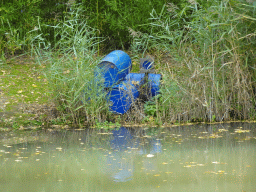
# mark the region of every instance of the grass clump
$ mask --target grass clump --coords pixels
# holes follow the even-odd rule
[[[255,119],[255,75],[256,19],[255,6],[241,0],[209,1],[183,0],[177,3],[168,3],[160,9],[164,1],[152,3],[146,10],[155,7],[150,14],[144,12],[141,16],[141,23],[133,22],[131,17],[126,22],[122,22],[126,17],[121,18],[119,13],[131,3],[135,5],[133,0],[123,6],[115,1],[108,5],[108,13],[103,13],[99,11],[106,8],[98,1],[94,4],[90,4],[94,9],[85,9],[85,3],[68,5],[69,9],[58,22],[53,22],[48,25],[40,23],[41,19],[33,20],[33,25],[22,42],[9,40],[9,51],[14,53],[21,48],[16,48],[17,44],[26,44],[27,48],[36,54],[40,69],[44,74],[26,81],[26,89],[19,86],[25,79],[18,76],[19,69],[15,72],[15,66],[9,65],[13,70],[13,82],[6,89],[9,95],[28,103],[38,98],[43,93],[45,100],[39,100],[47,102],[48,98],[53,101],[55,106],[58,110],[58,118],[53,120],[53,124],[60,124],[64,122],[72,122],[82,126],[87,125],[96,125],[96,127],[113,127],[118,123],[126,121],[138,123],[153,123],[160,125],[167,123],[202,121],[215,121]],[[95,79],[94,70],[100,60],[99,53],[108,50],[112,47],[121,47],[126,48],[131,42],[129,52],[133,59],[133,72],[139,72],[139,58],[144,57],[145,53],[155,57],[155,71],[162,74],[160,95],[144,103],[136,101],[137,105],[133,106],[123,117],[115,116],[109,112],[109,105],[106,100],[107,93],[103,87],[103,83]],[[16,31],[12,31],[12,36],[15,40],[20,33]],[[108,16],[106,20],[100,20],[104,14]],[[142,4],[133,8],[137,10],[141,9]],[[111,15],[119,16],[118,22]],[[4,62],[6,57],[2,56],[0,63]],[[149,20],[145,21],[145,17],[150,15]],[[31,68],[24,64],[23,69]],[[111,46],[107,45],[115,38]],[[105,34],[105,39],[98,37]],[[33,92],[33,96],[28,96],[31,92]],[[4,75],[3,69],[0,75]],[[41,86],[43,79],[45,84]],[[128,14],[126,9],[124,15]],[[3,79],[6,85],[7,80]],[[136,14],[140,14],[139,10]]]
[[[105,99],[107,93],[104,90],[104,88],[101,83],[94,78],[94,69],[99,60],[96,57],[97,44],[101,41],[96,36],[97,31],[87,25],[86,18],[83,17],[83,10],[78,7],[74,7],[72,12],[67,15],[64,20],[57,25],[50,27],[54,28],[56,34],[55,38],[62,37],[55,44],[53,50],[48,47],[42,49],[39,47],[40,43],[36,49],[39,63],[46,66],[45,71],[45,75],[55,104],[63,119],[71,119],[74,123],[83,125],[85,124],[90,125],[95,123],[96,119],[100,122],[104,121],[109,118],[108,105]],[[47,44],[44,40],[43,43]]]
[[[200,1],[191,1],[181,10],[173,4],[167,4],[168,9],[158,14],[154,10],[151,15],[151,34],[144,34],[139,38],[134,37],[134,47],[143,50],[147,49],[158,51],[161,55],[162,63],[159,64],[158,71],[162,73],[163,77],[162,98],[157,104],[155,116],[160,117],[162,121],[220,121],[236,119],[255,119],[255,72],[254,67],[256,59],[255,54],[256,33],[255,29],[256,23],[255,7],[241,1],[233,0],[225,1],[211,1],[206,4],[200,3]]]

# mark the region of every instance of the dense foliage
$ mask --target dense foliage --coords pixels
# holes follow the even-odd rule
[[[142,50],[149,49],[154,49],[166,54],[170,57],[165,66],[160,66],[165,84],[162,90],[163,103],[159,105],[164,107],[159,112],[160,119],[175,119],[203,121],[208,120],[210,121],[215,120],[219,121],[231,119],[246,119],[255,118],[255,65],[256,37],[255,7],[240,1],[231,0],[229,1],[212,1],[208,4],[200,4],[194,1],[189,4],[181,10],[173,4],[168,5],[169,9],[164,13],[155,13],[151,15],[151,33],[143,34],[140,38],[136,37],[134,41]],[[178,94],[170,94],[175,87],[172,82],[175,82],[179,88]],[[192,10],[188,16],[185,11]]]
[[[104,49],[129,48],[131,41],[132,35],[134,31],[149,32],[148,24],[150,23],[150,13],[154,10],[160,12],[166,9],[165,3],[173,2],[180,7],[185,7],[185,0],[180,1],[174,0],[157,0],[159,1],[151,0],[80,0],[37,0],[7,1],[1,0],[0,17],[2,26],[0,32],[1,51],[5,51],[6,54],[14,54],[15,52],[19,52],[25,49],[30,49],[30,45],[28,43],[30,39],[26,33],[34,29],[38,28],[39,24],[43,29],[44,35],[47,40],[54,44],[54,29],[46,26],[52,26],[64,20],[64,16],[69,12],[72,12],[72,6],[79,4],[80,8],[84,10],[83,15],[80,17],[87,20],[88,25],[98,30],[97,35],[105,38]]]
[[[27,33],[32,30],[38,28],[39,22],[43,25],[52,25],[59,21],[59,20],[63,20],[63,16],[67,10],[67,0],[7,0],[2,0],[0,4],[0,20],[1,24],[0,33],[0,50],[2,54],[9,55],[13,55],[17,53],[21,53],[30,48],[29,44],[31,39],[28,37]],[[48,28],[44,30],[44,31],[49,40],[53,42],[53,31]]]
[[[78,121],[84,118],[91,124],[95,123],[97,119],[101,121],[114,121],[114,117],[108,114],[108,105],[104,100],[105,95],[101,93],[102,87],[91,83],[92,75],[92,69],[97,63],[96,53],[104,53],[114,49],[125,49],[130,51],[134,59],[141,57],[148,53],[156,57],[156,70],[163,75],[161,95],[145,103],[142,118],[136,118],[136,112],[125,117],[131,120],[148,121],[149,117],[155,118],[158,123],[181,121],[220,121],[234,119],[255,119],[256,61],[256,4],[250,1],[236,0],[184,0],[180,1],[174,0],[78,0],[60,1],[24,0],[17,3],[8,3],[3,0],[0,8],[2,27],[0,33],[0,49],[5,56],[26,50],[36,54],[41,65],[47,57],[50,64],[45,72],[57,105],[62,113]],[[88,95],[95,95],[93,102],[88,102]]]
[[[134,0],[78,0],[77,2],[82,4],[83,7],[88,11],[87,14],[89,19],[88,21],[89,25],[99,29],[100,35],[107,38],[108,42],[106,44],[107,47],[112,49],[119,48],[129,48],[131,42],[131,38],[130,34],[134,31],[149,32],[149,28],[147,24],[150,23],[149,17],[152,10],[159,12],[166,8],[164,5],[169,2],[174,2],[177,4],[181,5],[184,1],[158,0],[142,0],[138,1]]]

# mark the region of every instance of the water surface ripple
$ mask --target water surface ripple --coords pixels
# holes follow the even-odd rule
[[[252,192],[256,191],[256,128],[256,123],[232,123],[230,124],[206,125],[198,125],[167,128],[152,128],[136,129],[123,127],[110,131],[88,129],[81,131],[51,131],[0,133],[0,191],[71,191],[168,191],[192,191],[213,192],[217,191],[224,192]]]

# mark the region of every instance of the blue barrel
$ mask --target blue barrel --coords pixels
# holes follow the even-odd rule
[[[161,75],[159,74],[148,74],[149,89],[151,90],[152,97],[157,95],[158,93],[159,95],[160,85]]]
[[[154,62],[150,60],[146,60],[142,62],[141,67],[147,70],[152,69],[153,68],[153,64]]]
[[[160,86],[161,75],[159,74],[150,74],[152,73],[148,74],[148,83],[147,88],[148,86],[150,96],[152,96],[152,97],[158,94],[159,94]],[[125,79],[130,82],[134,85],[135,85],[138,90],[143,84],[147,83],[145,79],[145,74],[143,73],[129,73],[126,77]]]
[[[115,113],[119,114],[123,114],[127,112],[130,108],[133,102],[139,97],[139,93],[136,87],[129,81],[124,81],[119,84],[112,87],[108,94],[108,98],[110,102],[110,110]]]
[[[143,73],[129,73],[125,78],[125,80],[129,81],[134,85],[135,85],[137,89],[144,84],[144,80],[145,74]]]
[[[154,61],[151,57],[147,56],[146,58],[141,58],[140,61],[140,72],[143,73],[153,73],[154,71]]]
[[[120,50],[117,50],[113,51],[104,57],[101,62],[98,66],[97,73],[101,73],[100,74],[104,79],[104,86],[107,88],[117,84],[119,81],[124,80],[125,76],[130,72],[132,65],[131,59],[130,59],[129,55],[124,52]],[[96,79],[98,75],[96,75]]]

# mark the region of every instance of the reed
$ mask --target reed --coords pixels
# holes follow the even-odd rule
[[[132,38],[132,44],[130,51],[134,58],[142,57],[146,52],[151,53],[156,57],[156,72],[162,73],[162,81],[161,94],[144,104],[140,103],[133,106],[131,110],[117,121],[126,121],[139,123],[144,121],[162,124],[171,122],[204,121],[223,121],[235,119],[255,119],[255,61],[256,27],[255,7],[251,5],[238,0],[212,1],[203,2],[190,0],[180,7],[170,3],[164,6],[161,11],[153,10],[150,15],[150,24],[143,26],[144,31],[135,31],[131,26],[127,26]],[[32,48],[37,54],[39,63],[46,66],[45,75],[48,81],[54,101],[63,119],[69,119],[78,124],[85,124],[90,125],[108,121],[112,122],[116,119],[109,111],[106,95],[102,82],[94,80],[94,68],[99,62],[99,44],[104,40],[96,36],[101,33],[87,24],[87,18],[84,9],[79,6],[74,6],[64,19],[54,26],[47,26],[54,30],[54,44],[47,40],[41,29],[46,25],[40,25],[29,33]]]
[[[83,10],[79,7],[74,7],[70,13],[65,17],[64,21],[52,27],[54,28],[56,41],[54,47],[52,48],[44,46],[44,48],[40,47],[44,41],[41,42],[42,39],[34,39],[35,45],[35,50],[37,54],[38,61],[40,65],[45,65],[45,74],[56,106],[61,117],[66,120],[71,120],[72,122],[82,126],[94,124],[96,121],[101,122],[106,120],[108,116],[108,105],[105,100],[106,94],[100,81],[95,80],[94,73],[95,66],[99,62],[99,58],[96,57],[97,44],[103,40],[96,37],[96,30],[88,26],[85,18],[83,18]]]
[[[155,50],[155,52],[161,53],[161,63],[158,64],[158,71],[162,73],[163,77],[161,95],[161,100],[155,103],[156,117],[160,118],[161,122],[190,121],[220,121],[236,119],[255,119],[255,96],[254,92],[255,82],[254,74],[255,56],[252,51],[255,50],[256,35],[255,26],[255,7],[236,0],[227,0],[225,1],[212,1],[204,5],[194,1],[189,4],[182,9],[180,9],[173,4],[168,4],[166,10],[158,14],[153,10],[151,14],[151,33],[147,33],[141,34],[139,38],[134,36],[135,48],[143,50]]]

